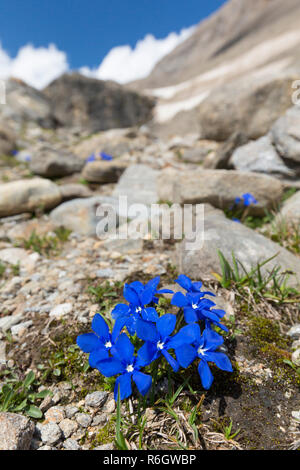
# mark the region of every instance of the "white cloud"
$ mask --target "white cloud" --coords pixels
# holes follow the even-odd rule
[[[157,63],[160,60],[191,35],[195,27],[191,27],[183,30],[179,33],[172,32],[165,39],[156,39],[153,35],[149,34],[142,40],[138,41],[134,49],[128,45],[116,47],[110,50],[97,69],[93,69],[83,66],[80,70],[81,73],[87,76],[105,80],[114,80],[120,83],[125,83],[146,77],[151,71]]]
[[[58,50],[54,44],[50,44],[47,48],[43,47],[35,48],[33,45],[29,44],[20,48],[16,57],[12,58],[3,50],[0,43],[0,78],[6,78],[12,76],[23,80],[30,85],[41,90],[53,80],[62,74],[69,70],[66,53]]]
[[[182,30],[178,33],[173,32],[163,39],[157,39],[151,34],[146,35],[145,38],[137,42],[135,49],[127,45],[113,48],[106,56],[97,69],[91,69],[85,66],[78,70],[84,75],[104,80],[112,80],[122,83],[126,83],[138,79],[146,77],[151,71],[157,62],[193,33],[195,27],[191,27]],[[70,70],[65,52],[61,51],[52,43],[47,47],[40,47],[36,48],[32,45],[28,44],[20,48],[15,58],[10,57],[2,47],[0,42],[0,78],[7,78],[11,76],[21,79],[30,85],[36,88],[41,89],[48,85],[51,81]]]

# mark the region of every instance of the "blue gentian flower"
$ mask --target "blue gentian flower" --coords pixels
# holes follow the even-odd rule
[[[219,369],[230,372],[233,371],[230,361],[225,354],[217,351],[220,345],[223,344],[223,338],[211,329],[205,329],[202,336],[199,325],[193,324],[195,337],[197,338],[193,345],[186,344],[177,349],[177,359],[180,365],[185,368],[189,366],[197,357],[201,360],[198,366],[198,370],[202,384],[205,389],[209,389],[213,381],[213,376],[207,362],[213,362]]]
[[[184,315],[186,323],[192,323],[203,320],[211,322],[219,327],[225,331],[228,331],[226,327],[220,323],[221,320],[226,312],[220,309],[212,308],[217,305],[209,299],[204,298],[205,293],[188,293],[185,295],[180,292],[176,292],[171,300],[171,304],[181,308],[183,308]]]
[[[132,393],[132,380],[134,381],[139,391],[142,395],[146,395],[150,388],[152,383],[152,377],[141,372],[140,369],[148,364],[140,355],[138,350],[137,356],[134,355],[134,347],[127,335],[123,333],[118,338],[112,350],[113,357],[112,357],[98,361],[96,366],[98,369],[104,376],[109,377],[119,375],[115,382],[114,395],[115,400],[117,401],[119,385],[120,387],[120,399],[122,400],[129,397]]]
[[[16,156],[18,153],[18,151],[16,150],[12,150],[11,153],[11,155]]]
[[[119,333],[121,328],[119,326],[116,321],[114,328],[111,334],[109,328],[103,317],[99,314],[96,314],[93,318],[91,327],[94,333],[89,333],[83,334],[77,337],[77,345],[86,353],[90,353],[89,359],[89,363],[92,368],[95,368],[98,361],[109,357],[109,353],[114,344]]]
[[[87,163],[96,161],[96,158],[94,153],[92,154],[85,160],[86,162]]]
[[[237,223],[241,223],[240,219],[233,217],[232,220],[233,221]]]
[[[244,207],[248,207],[252,204],[257,204],[258,202],[255,198],[251,193],[246,193],[241,196],[243,197],[238,197],[235,199],[235,203],[238,204],[243,203]]]
[[[26,162],[30,162],[31,160],[31,156],[30,155],[26,155],[24,159]]]
[[[177,372],[179,368],[179,363],[167,352],[171,349],[174,349],[176,355],[178,349],[184,344],[190,344],[195,341],[194,328],[190,324],[184,327],[175,335],[171,337],[176,325],[176,315],[170,314],[165,314],[157,320],[156,325],[140,320],[137,321],[137,336],[141,339],[145,341],[145,343],[140,349],[140,354],[144,359],[145,361],[150,363],[163,355],[175,372]]]
[[[104,160],[109,161],[113,159],[114,158],[110,155],[103,152],[100,152],[99,155],[103,161]]]
[[[127,327],[129,333],[132,335],[136,332],[136,322],[140,318],[148,322],[156,322],[158,319],[158,315],[154,307],[145,307],[152,303],[157,303],[158,300],[155,294],[159,294],[165,292],[172,293],[172,291],[163,289],[164,290],[156,290],[160,280],[158,276],[144,285],[140,281],[136,281],[130,284],[125,284],[123,292],[124,297],[129,303],[129,305],[121,304],[116,305],[112,312],[112,317],[119,320],[120,325],[123,318],[123,326]]]

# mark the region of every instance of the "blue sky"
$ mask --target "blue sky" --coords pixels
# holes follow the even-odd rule
[[[133,48],[138,40],[144,39],[145,35],[150,33],[157,38],[164,38],[171,32],[179,33],[182,29],[198,23],[202,19],[206,17],[227,1],[223,0],[107,0],[1,0],[0,33],[0,41],[3,49],[9,58],[15,58],[21,48],[29,43],[35,48],[46,47],[53,42],[57,49],[65,53],[70,69],[78,69],[83,66],[93,69],[97,67],[110,50],[117,46],[128,44]]]

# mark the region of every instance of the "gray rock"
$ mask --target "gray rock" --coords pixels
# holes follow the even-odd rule
[[[219,141],[225,141],[235,132],[243,132],[249,139],[256,139],[268,133],[274,122],[291,106],[291,96],[293,92],[292,83],[298,78],[294,75],[279,77],[274,77],[267,81],[259,78],[255,79],[247,80],[243,77],[237,80],[234,80],[224,85],[214,89],[212,93],[201,103],[197,109],[202,138]]]
[[[132,165],[127,168],[121,177],[112,195],[116,197],[123,196],[127,196],[128,200],[128,205],[139,203],[149,205],[158,201],[157,186],[157,181],[158,171],[146,165],[140,164]]]
[[[297,165],[299,172],[300,170],[300,106],[294,106],[287,111],[285,115],[278,119],[274,125],[271,130],[273,141],[279,153],[283,158],[293,162]]]
[[[49,316],[52,317],[59,319],[66,315],[70,314],[72,311],[73,305],[70,303],[63,303],[65,304],[60,304],[56,306],[50,311]]]
[[[59,204],[61,200],[61,195],[58,186],[54,183],[46,179],[38,178],[31,178],[33,179],[20,180],[2,184],[0,188],[0,217],[8,216],[25,212],[33,212],[39,209],[49,210]]]
[[[100,278],[113,279],[115,274],[115,273],[112,269],[108,268],[104,268],[106,269],[100,269],[95,272],[96,276]]]
[[[34,431],[34,424],[27,418],[21,415],[13,413],[0,413],[0,450],[29,450]]]
[[[4,332],[9,330],[12,326],[17,324],[20,323],[23,317],[23,315],[21,314],[17,314],[15,315],[7,316],[0,318],[0,330],[2,330]]]
[[[77,73],[62,75],[51,83],[44,91],[45,95],[50,99],[57,119],[65,126],[82,128],[92,133],[108,129],[117,128],[129,127],[146,122],[152,117],[152,110],[154,103],[153,99],[147,97],[125,88],[116,83],[89,78]]]
[[[40,435],[42,441],[47,444],[50,445],[56,444],[61,438],[62,436],[62,432],[59,426],[55,423],[45,423],[47,424],[38,423],[36,427]]]
[[[300,191],[298,191],[292,196],[284,202],[283,206],[280,211],[277,215],[276,217],[276,221],[291,224],[296,224],[296,225],[300,224]]]
[[[231,157],[235,149],[246,144],[249,139],[243,132],[234,132],[230,137],[225,143],[221,144],[215,153],[209,154],[206,158],[203,163],[203,168],[212,169],[226,169],[231,168],[229,164],[230,157]]]
[[[102,219],[106,220],[108,216],[110,223],[114,226],[115,220],[118,226],[122,216],[120,213],[117,198],[100,196],[90,198],[82,199],[81,198],[66,202],[62,204],[50,213],[50,217],[53,223],[58,226],[63,226],[79,234],[89,236],[96,236],[97,232],[97,226]],[[97,215],[102,207],[105,212],[104,214]],[[101,234],[105,233],[101,228],[100,233]],[[125,216],[123,221],[127,220]]]
[[[127,167],[127,163],[120,161],[94,161],[86,164],[83,169],[82,173],[82,177],[88,182],[104,184],[105,183],[113,183],[118,182],[121,175]]]
[[[0,340],[0,367],[2,364],[6,364],[6,359],[7,361],[6,354],[6,346],[7,346],[5,341]]]
[[[89,406],[95,408],[99,408],[103,406],[107,399],[108,395],[108,393],[104,391],[97,391],[87,395],[85,398],[85,402],[86,406]]]
[[[105,444],[95,447],[93,450],[99,451],[112,450],[114,449],[113,444],[114,443],[108,443],[106,444]]]
[[[57,124],[57,120],[53,115],[49,101],[45,95],[34,88],[27,85],[20,80],[12,78],[6,81],[6,105],[0,107],[0,113],[4,119],[11,119],[17,126],[18,130],[23,123],[33,122],[42,127],[47,128],[54,128]]]
[[[13,336],[17,336],[26,330],[33,324],[32,320],[27,320],[29,321],[22,322],[17,325],[12,326],[11,328],[11,332]]]
[[[287,335],[294,339],[300,338],[300,324],[297,324],[290,328],[290,329],[287,333]]]
[[[275,258],[261,268],[263,273],[270,272],[276,266],[280,266],[282,271],[289,270],[296,274],[289,277],[287,284],[298,287],[300,278],[300,259],[282,247],[254,231],[241,224],[232,221],[221,215],[212,212],[204,215],[204,229],[203,233],[200,225],[197,232],[198,242],[193,234],[186,233],[186,239],[177,245],[177,266],[180,272],[187,275],[196,280],[203,278],[213,278],[212,272],[221,274],[220,262],[218,256],[218,250],[220,250],[228,261],[232,264],[232,252],[234,252],[235,256],[244,266],[248,272],[262,262],[272,257],[277,254]]]
[[[75,450],[80,450],[80,445],[75,441],[77,440],[71,439],[66,439],[63,444],[63,447],[67,450],[72,450],[77,451]]]
[[[74,421],[68,418],[65,419],[64,419],[59,423],[59,427],[60,427],[63,433],[64,438],[69,438],[73,433],[77,431],[78,427],[78,424]]]
[[[292,416],[296,421],[300,423],[300,411],[292,411]]]
[[[60,424],[59,423],[64,420],[65,414],[65,413],[62,407],[56,406],[55,406],[48,409],[45,414],[45,418],[48,422]]]
[[[186,162],[193,163],[201,163],[204,161],[208,154],[213,153],[215,152],[216,148],[216,143],[214,142],[206,142],[201,145],[198,146],[193,148],[184,150],[184,151],[181,156],[182,160]]]
[[[82,184],[78,184],[74,183],[75,184],[64,184],[59,186],[59,189],[61,193],[62,199],[63,202],[74,199],[79,198],[85,198],[93,196],[93,192],[86,186]]]
[[[0,121],[0,155],[10,155],[12,151],[16,148],[16,143],[15,136],[13,132],[6,123]]]
[[[296,349],[292,354],[292,362],[298,366],[300,366],[300,348]]]
[[[74,155],[63,151],[58,151],[50,147],[44,146],[36,152],[33,156],[30,162],[29,167],[32,173],[47,178],[55,178],[62,177],[70,175],[74,173],[79,173],[82,169],[84,165],[83,161]]]
[[[78,423],[79,424],[84,428],[86,428],[90,426],[92,422],[92,420],[91,416],[85,413],[79,413],[76,415],[76,419]]]
[[[66,415],[68,419],[69,417],[69,419],[73,418],[78,411],[78,408],[75,406],[71,405],[67,405],[65,409]]]
[[[276,176],[289,177],[295,176],[295,173],[287,167],[278,154],[272,143],[270,136],[268,135],[254,141],[250,142],[247,144],[236,149],[231,158],[230,163],[236,170],[257,172]]]
[[[282,197],[283,191],[283,186],[280,181],[270,176],[260,174],[252,172],[245,172],[230,170],[206,170],[200,169],[196,171],[187,171],[179,172],[173,169],[163,170],[158,179],[158,189],[159,199],[165,201],[169,201],[182,204],[194,204],[207,203],[211,204],[215,207],[223,209],[231,206],[237,197],[241,197],[245,193],[252,193],[258,202],[258,204],[249,206],[249,213],[257,215],[263,215],[266,209],[276,208]]]

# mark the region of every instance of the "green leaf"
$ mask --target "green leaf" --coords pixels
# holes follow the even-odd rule
[[[116,436],[115,443],[119,451],[120,450],[128,450],[128,448],[123,434],[121,430],[121,410],[120,391],[120,387],[119,385],[118,390],[117,408],[116,419]]]
[[[34,382],[35,378],[35,375],[33,371],[30,371],[26,376],[24,382],[23,381],[23,386],[26,388],[30,387],[30,385]]]
[[[26,414],[31,417],[37,419],[42,418],[43,414],[41,410],[37,407],[33,405],[29,405],[31,406],[26,410]]]
[[[53,370],[53,375],[57,376],[58,378],[61,374],[61,370],[58,368],[57,368]]]
[[[43,399],[48,396],[54,394],[49,390],[44,390],[36,394],[35,398],[38,399]]]

